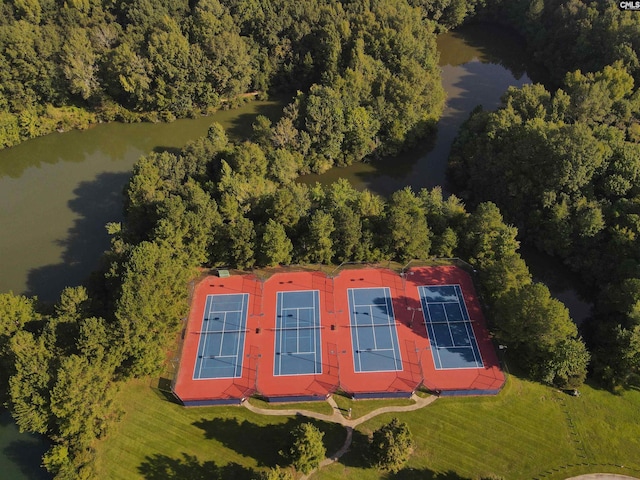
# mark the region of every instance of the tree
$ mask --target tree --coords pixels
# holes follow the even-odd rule
[[[306,255],[305,256],[306,261],[329,264],[334,255],[334,244],[331,236],[335,229],[334,221],[331,215],[319,209],[310,216],[308,227],[308,231],[305,248]]]
[[[223,233],[226,238],[225,242],[229,263],[239,268],[247,268],[252,266],[255,262],[255,232],[254,223],[249,219],[241,215],[234,221],[224,226]]]
[[[50,363],[53,358],[43,335],[36,337],[31,332],[19,331],[10,339],[9,346],[15,370],[9,381],[10,407],[14,417],[21,431],[27,431],[44,434],[49,432],[50,424],[50,399],[49,391],[51,378],[53,374]]]
[[[36,309],[37,299],[33,298],[29,298],[21,295],[13,295],[11,292],[0,294],[0,403],[4,403],[7,399],[9,378],[13,371],[14,367],[9,347],[9,342],[13,335],[23,330],[26,324],[41,318]]]
[[[142,109],[146,106],[147,98],[152,79],[150,75],[152,66],[149,60],[138,54],[134,48],[128,42],[123,42],[109,53],[108,67],[111,74],[110,75],[113,93],[120,101],[127,105],[136,109]]]
[[[84,356],[72,355],[63,359],[57,373],[56,381],[51,391],[51,413],[55,418],[59,435],[66,440],[74,439],[80,445],[87,447],[94,438],[99,438],[105,433],[109,419],[112,414],[111,405],[115,391],[112,381],[113,375],[113,365],[109,368],[102,362],[92,362]]]
[[[413,452],[413,443],[411,433],[406,423],[400,422],[397,418],[393,418],[389,423],[384,425],[375,431],[370,440],[370,453],[373,465],[377,468],[383,471],[398,472],[407,461]]]
[[[295,469],[307,475],[317,468],[326,455],[326,449],[323,443],[323,433],[311,423],[303,423],[294,428],[291,433],[292,445],[288,452],[288,457]]]
[[[337,160],[342,161],[342,144],[344,139],[345,125],[344,112],[341,95],[332,88],[313,84],[304,102],[304,125],[310,137],[312,149],[317,157],[315,161],[311,166],[312,172],[321,173],[327,169]]]
[[[291,152],[288,150],[279,148],[272,151],[269,156],[270,165],[269,166],[269,171],[272,177],[282,184],[287,184],[293,182],[298,176],[298,171],[302,165],[302,156],[298,153]]]
[[[287,236],[283,225],[277,222],[273,219],[269,219],[265,227],[265,231],[262,237],[262,243],[261,247],[264,264],[271,266],[278,264],[287,264],[291,263],[291,255],[293,248],[291,241]]]
[[[89,298],[88,293],[85,287],[65,287],[61,293],[60,298],[55,307],[56,315],[59,318],[63,317],[63,318],[76,321],[86,314],[88,308]]]
[[[570,338],[557,344],[553,349],[550,358],[545,362],[541,368],[540,376],[544,382],[562,389],[575,389],[581,386],[584,382],[586,378],[590,355],[582,339]]]
[[[18,331],[22,329],[27,322],[37,319],[39,316],[36,311],[36,307],[37,299],[9,293],[2,293],[0,296],[0,347],[3,342],[2,337],[8,338]]]
[[[547,287],[539,282],[522,286],[519,290],[513,289],[503,295],[495,302],[494,317],[496,339],[518,352],[519,361],[527,369],[534,378],[559,385],[581,383],[584,379],[589,356],[581,340],[577,339],[577,328],[570,318],[567,308],[559,301],[551,296]]]
[[[389,237],[391,241],[391,251],[395,253],[395,257],[403,261],[414,259],[423,259],[428,257],[431,245],[431,233],[427,224],[425,215],[419,200],[408,186],[394,193],[388,206],[388,219]]]
[[[333,215],[335,227],[334,236],[335,253],[336,261],[339,262],[354,260],[358,247],[361,243],[362,233],[362,223],[357,213],[351,208],[347,206],[339,206],[333,209]]]
[[[275,191],[270,199],[270,205],[267,209],[267,214],[272,218],[277,218],[279,222],[287,228],[292,229],[297,226],[301,218],[307,215],[311,205],[311,201],[309,193],[309,187],[303,183],[292,182],[294,183],[282,186]]]
[[[67,40],[64,44],[61,58],[63,71],[69,83],[69,88],[71,93],[80,95],[82,99],[87,100],[99,90],[99,83],[97,75],[96,55],[90,41],[86,30],[78,28],[73,28],[69,33]]]
[[[273,468],[261,473],[260,480],[294,480],[294,476],[291,472],[280,467],[276,466],[277,467]]]
[[[181,319],[188,310],[186,285],[193,272],[191,266],[184,264],[184,258],[176,257],[171,250],[152,242],[142,242],[133,248],[122,274],[121,292],[116,305],[115,315],[118,332],[121,338],[125,359],[122,366],[124,373],[133,376],[150,374],[158,370],[165,358],[163,348],[167,341],[176,331]]]
[[[594,369],[599,378],[607,383],[609,387],[626,387],[640,385],[640,324],[627,329],[617,325],[612,328],[610,327],[603,332],[607,335],[594,353]]]

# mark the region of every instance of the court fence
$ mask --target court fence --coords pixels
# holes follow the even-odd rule
[[[477,270],[470,264],[466,261],[458,257],[433,257],[429,259],[413,259],[407,262],[401,269],[400,273],[403,274],[410,268],[446,266],[450,266],[452,265],[460,268],[472,275],[477,274]]]
[[[189,283],[189,291],[187,301],[189,306],[185,314],[180,320],[180,327],[178,332],[176,335],[174,344],[176,347],[170,354],[168,365],[161,376],[170,386],[170,390],[174,395],[177,379],[177,375],[182,355],[187,327],[189,316],[190,318],[194,294],[196,285],[205,277],[201,274],[200,278],[192,279]]]
[[[366,268],[390,270],[404,277],[407,271],[412,268],[446,266],[455,266],[467,272],[471,277],[477,289],[477,272],[471,264],[458,257],[448,258],[433,258],[427,259],[413,259],[404,264],[390,260],[381,262],[344,262],[338,265],[310,264],[280,265],[274,267],[254,268],[250,270],[230,270],[231,275],[253,275],[263,284],[272,276],[281,273],[304,272],[316,272],[324,274],[330,280],[340,275],[343,271]],[[416,370],[411,376],[411,381],[419,380],[416,389],[440,396],[494,395],[500,392],[508,377],[508,369],[503,352],[498,345],[501,367],[505,375],[504,382],[496,389],[461,390],[455,389],[449,390],[439,389],[425,378],[421,359],[416,359],[414,366]],[[176,343],[161,379],[164,387],[159,390],[173,392],[175,387],[188,319],[191,312],[190,309],[182,320],[181,329],[177,336]],[[385,398],[406,396],[407,392],[352,392],[347,393],[354,398]],[[272,402],[285,401],[303,401],[324,400],[317,395],[293,395],[291,396],[272,396],[267,399]],[[189,290],[189,304],[191,309],[195,286],[209,275],[216,275],[217,268],[202,269],[200,277],[191,281]],[[230,399],[206,399],[188,403],[192,405],[205,405],[235,403]],[[253,377],[253,391],[258,393],[257,364]],[[340,391],[345,387],[339,380],[334,391]],[[340,364],[339,359],[336,367],[339,375]],[[481,299],[481,305],[485,306]]]

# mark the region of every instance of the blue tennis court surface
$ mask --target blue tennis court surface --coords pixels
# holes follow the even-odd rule
[[[277,293],[274,369],[274,376],[289,375],[322,374],[321,354],[319,290],[310,290],[308,291],[283,291]]]
[[[432,352],[435,368],[440,369],[481,368],[483,364],[461,289],[459,285],[440,285],[436,286],[422,286],[418,287]]]
[[[194,379],[238,378],[242,376],[242,362],[246,330],[247,310],[249,294],[220,294],[218,295],[208,295],[206,299],[194,372]]]
[[[402,364],[390,292],[389,287],[381,288],[366,288],[348,289],[348,296],[350,312],[350,320],[355,372],[369,372],[398,371],[402,370]]]

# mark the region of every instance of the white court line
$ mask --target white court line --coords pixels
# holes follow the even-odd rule
[[[203,313],[202,326],[200,327],[204,327],[205,318],[208,318],[209,314],[210,314],[211,304],[213,300],[213,296],[208,296],[206,302],[205,307],[206,313]],[[202,351],[203,357],[206,350],[206,345],[207,335],[205,332],[204,338],[201,336],[199,343],[202,342]],[[202,374],[202,370],[204,361],[204,358],[201,358],[200,361],[197,378],[201,378]]]
[[[399,361],[402,366],[401,353],[399,344],[399,340],[397,336],[397,330],[395,326],[395,316],[393,312],[393,305],[390,290],[387,289],[385,292],[387,295],[385,299],[385,306],[389,331],[389,335],[392,346],[394,353],[394,363],[397,370],[402,370],[402,368],[398,368]],[[396,333],[395,338],[397,345],[394,342],[394,332]],[[396,345],[397,347],[397,352],[396,349]]]
[[[209,355],[211,356],[206,356],[202,358],[215,359],[234,358],[237,356],[235,355]]]
[[[316,370],[319,363],[321,365],[322,358],[318,359],[318,353],[321,355],[321,347],[319,352],[315,351],[319,342],[317,336],[319,333],[319,329],[313,328],[313,339],[314,361],[314,374],[321,373]],[[312,295],[313,313],[313,323],[314,327],[317,325],[319,328],[320,324],[320,316],[319,307],[316,311],[316,291],[314,291]],[[318,303],[319,301],[319,290],[318,292]]]
[[[280,325],[282,328],[283,316],[282,317],[284,309],[283,306],[284,303],[283,300],[283,292],[277,292],[277,305],[279,305],[279,311],[276,307],[276,315],[280,314]],[[278,374],[280,374],[282,370],[282,361],[283,341],[284,336],[281,332],[280,337],[280,343],[279,350],[280,354],[278,359],[278,363],[279,367],[278,370]]]
[[[317,357],[319,353],[316,347],[316,338],[320,333],[316,331],[321,329],[319,315],[316,309],[316,297],[319,297],[319,290],[307,290],[291,291],[287,290],[285,291],[277,292],[277,298],[276,317],[276,337],[280,336],[279,343],[276,339],[274,347],[279,358],[274,365],[274,369],[279,372],[273,376],[287,375],[297,375],[295,374],[282,374],[283,369],[282,362],[284,356],[299,355],[313,355],[314,364],[314,371],[310,373],[298,374],[301,375],[307,375],[321,373],[321,367],[318,373],[317,366],[318,362]],[[284,293],[298,293],[300,292],[310,293],[312,297],[312,306],[296,307],[290,307],[284,308]],[[296,352],[285,352],[284,345],[286,331],[296,331]],[[300,343],[303,337],[299,333],[304,330],[313,330],[313,334],[309,336],[310,341],[313,337],[312,351],[300,351]],[[300,315],[300,310],[313,310],[312,324],[299,325],[301,320]],[[285,313],[295,311],[295,326],[285,326],[288,321],[286,320]],[[304,322],[308,322],[307,318]]]
[[[468,320],[464,319],[465,315],[462,309],[462,305],[466,306],[462,289],[459,284],[453,284],[449,285],[418,286],[422,303],[432,304],[453,303],[457,302],[427,302],[423,294],[428,287],[449,286],[454,287],[455,294],[458,299],[457,303],[464,321],[448,322],[448,315],[443,306],[447,320],[449,332],[452,339],[453,348],[466,349],[471,349],[476,366],[464,367],[452,367],[454,368],[443,367],[442,361],[439,350],[448,348],[438,345],[435,336],[435,330],[432,328],[434,335],[434,342],[437,344],[435,349],[441,366],[435,369],[444,370],[463,369],[476,368],[480,368],[484,366],[482,359],[476,353],[476,348],[479,355],[479,348],[470,317],[467,315]],[[455,342],[453,338],[450,325],[463,323],[469,339],[473,344],[469,346],[456,346]],[[432,322],[429,310],[427,309],[429,317],[429,321],[432,325],[437,323],[441,324],[445,322]]]
[[[452,346],[455,347],[455,341],[452,334],[451,327],[448,320],[448,314],[446,310],[446,309],[444,310],[446,321],[447,319],[447,326],[450,336]]]
[[[241,332],[237,332],[237,341],[235,357],[236,357],[235,365],[234,370],[235,377],[242,376],[242,372],[243,360],[242,360],[244,352],[244,334]],[[244,319],[242,317],[242,312],[245,311],[248,313],[248,294],[244,294],[242,298],[242,308],[241,312],[240,324],[246,328],[246,315]],[[236,371],[240,366],[240,375],[237,375]]]
[[[481,356],[479,359],[478,357],[480,353],[479,348],[475,334],[475,333],[471,324],[470,317],[469,319],[469,325],[464,325],[468,332],[470,326],[471,332],[470,341],[473,337],[473,341],[478,351],[478,356],[476,356],[476,349],[474,349],[472,344],[471,348],[473,352],[474,358],[476,361],[476,365],[479,365],[480,368],[484,366]],[[466,303],[464,299],[464,295],[460,286],[459,297],[459,302],[464,302],[466,310]],[[463,316],[464,319],[464,313]]]
[[[358,367],[356,371],[362,371],[361,361],[360,354],[360,346],[358,329],[355,327],[355,337],[356,345],[352,345],[354,356],[354,368],[355,366],[355,360],[357,356]],[[353,319],[353,324],[357,326],[357,319],[355,311],[355,306],[352,308],[350,313]],[[355,298],[354,289],[349,289],[349,294],[351,295],[354,306],[355,304]],[[352,344],[353,342],[353,334],[352,336]]]
[[[442,360],[438,350],[438,344],[435,333],[435,330],[432,325],[430,311],[427,303],[427,307],[426,310],[429,317],[429,323],[431,326],[431,332],[429,333],[433,333],[433,344],[435,344],[435,348],[438,360],[440,367],[442,367]],[[432,347],[431,351],[433,352],[434,349]],[[429,325],[427,325],[428,329]]]
[[[460,303],[458,301],[440,302],[433,302],[429,301],[431,302],[426,302],[430,305],[443,305],[452,304],[456,304]]]
[[[236,371],[239,365],[238,360],[243,356],[240,352],[243,347],[242,341],[244,332],[246,332],[246,308],[248,308],[248,300],[249,294],[245,293],[241,294],[208,295],[205,307],[206,312],[203,316],[202,324],[206,320],[210,324],[214,322],[222,323],[222,330],[216,330],[212,331],[206,330],[201,330],[201,346],[202,358],[197,359],[200,363],[196,379],[201,379],[204,366],[204,360],[209,359],[218,359],[235,358],[233,374],[232,378],[238,378]],[[241,310],[220,311],[214,310],[214,301],[216,298],[232,296],[237,297],[239,295],[243,298],[240,302]],[[232,355],[222,355],[222,351],[225,335],[231,333],[237,334],[236,354]],[[209,336],[214,334],[220,334],[220,342],[218,355],[205,355]],[[227,318],[227,314],[235,314],[240,313],[240,326],[244,323],[245,329],[230,330],[226,330]],[[219,318],[211,319],[215,314]],[[212,377],[215,378],[230,378],[228,377]],[[245,312],[245,316],[241,315]]]
[[[355,339],[358,346],[353,345],[353,334],[352,337],[352,345],[354,356],[354,368],[356,365],[356,355],[358,367],[355,372],[365,372],[362,367],[360,353],[363,352],[377,352],[394,351],[393,356],[395,371],[402,371],[398,364],[402,365],[402,357],[397,336],[397,331],[394,337],[394,328],[396,324],[395,317],[393,310],[392,298],[389,287],[373,287],[369,288],[349,288],[348,291],[350,301],[350,312],[351,328],[355,333]],[[392,345],[392,349],[384,349],[378,348],[377,336],[375,327],[384,327],[386,324],[374,324],[373,308],[379,309],[384,306],[387,323],[389,330],[389,337]],[[355,290],[383,290],[385,300],[385,304],[356,304],[355,299]],[[374,349],[362,350],[360,347],[359,332],[359,327],[368,327],[372,327],[374,345]],[[356,310],[368,307],[371,324],[358,324]],[[380,372],[390,370],[380,370]]]
[[[396,350],[392,347],[393,348],[389,348],[371,349],[359,350],[359,352],[370,352],[374,353],[379,352],[394,351]]]
[[[378,350],[377,345],[377,339],[376,332],[374,327],[373,318],[373,308],[371,305],[369,308],[369,312],[371,323],[372,330],[373,342],[374,350]]]

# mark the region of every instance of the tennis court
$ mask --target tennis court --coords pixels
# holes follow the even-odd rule
[[[431,346],[431,351],[436,369],[449,369],[482,368],[483,364],[471,321],[465,304],[460,285],[418,286],[424,317]]]
[[[208,379],[237,378],[242,376],[242,361],[244,349],[249,293],[241,294],[213,294],[207,296],[203,315],[193,379]]]
[[[350,317],[350,324],[355,372],[369,372],[402,371],[402,363],[392,304],[390,290],[387,286],[382,288],[348,288],[348,294]]]
[[[277,291],[276,312],[276,323],[274,369],[274,376],[318,374],[322,373],[321,351],[320,303],[318,290],[308,290],[304,291]]]

